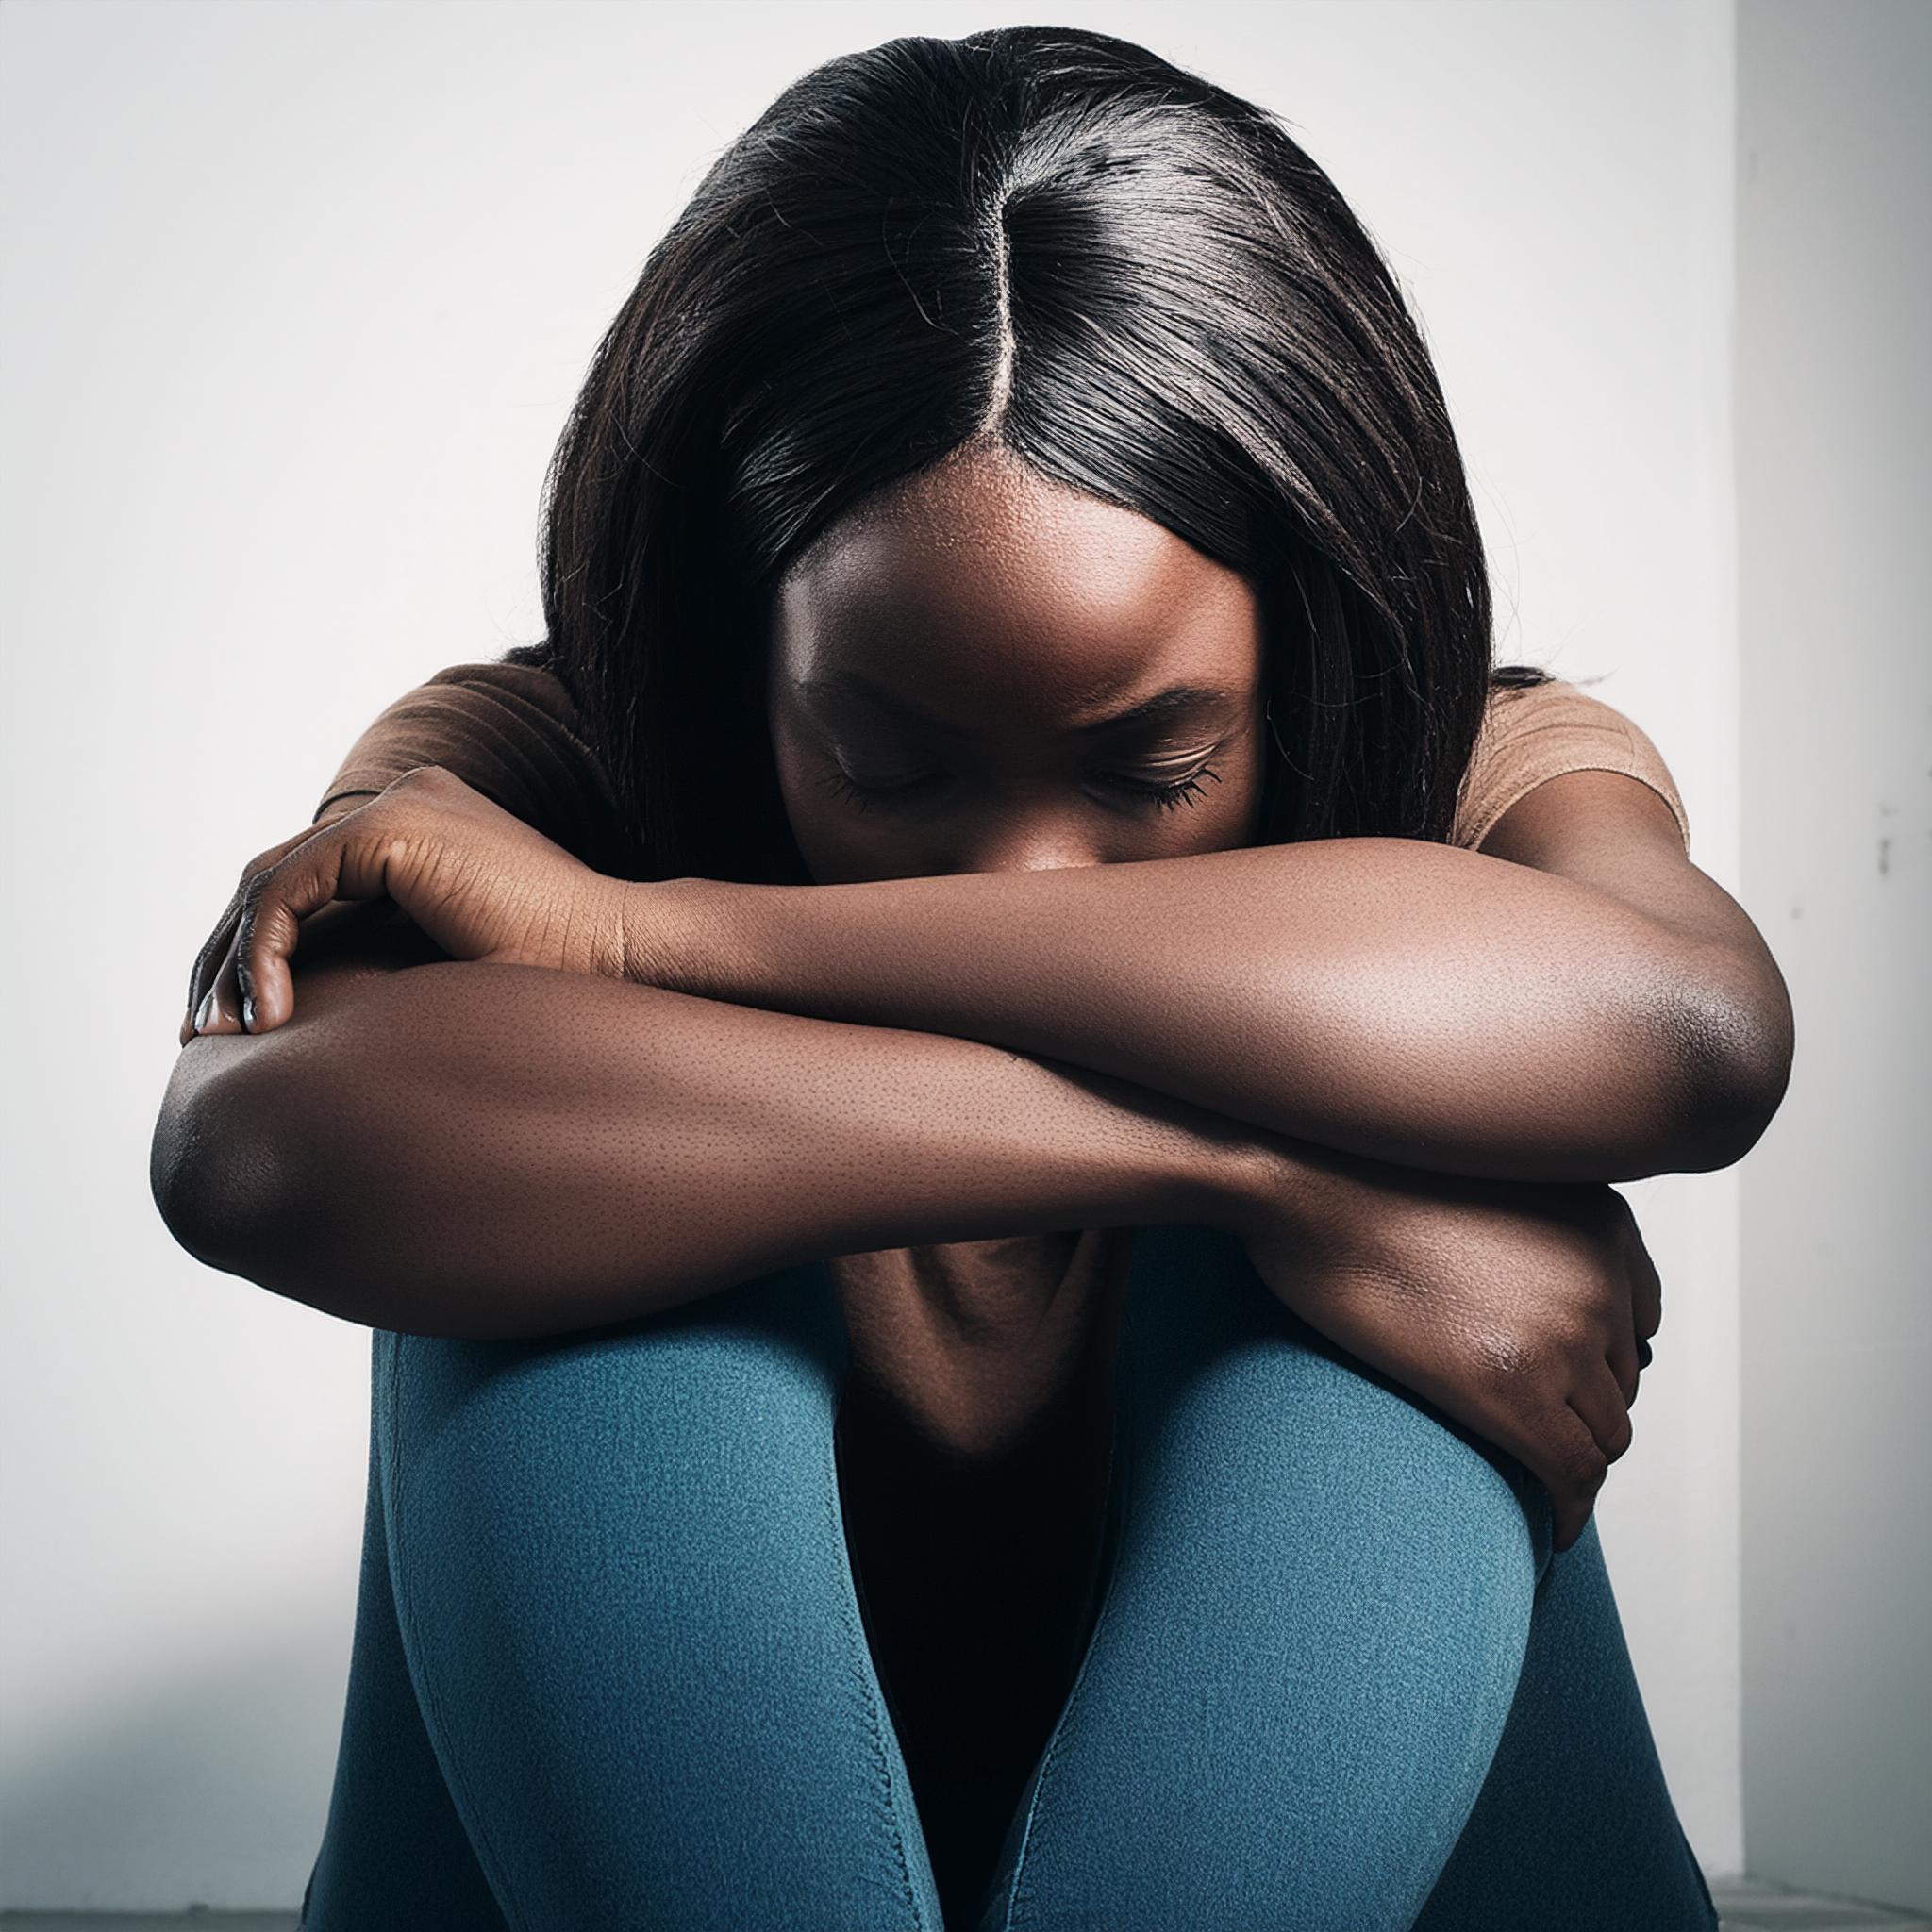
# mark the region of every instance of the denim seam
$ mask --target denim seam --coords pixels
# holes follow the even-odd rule
[[[1117,1535],[1100,1607],[1075,1678],[1041,1762],[1016,1855],[1001,1932],[1014,1932],[1025,1898],[1024,1882],[1035,1825],[1062,1740],[1070,1730],[1093,1674],[1093,1662],[1118,1594],[1117,1583],[1127,1525],[1135,1456],[1131,1453],[1138,1442],[1138,1404],[1124,1375],[1117,1368],[1116,1397],[1118,1405],[1117,1434],[1124,1443]],[[1123,1310],[1123,1331],[1116,1357],[1126,1358],[1124,1329],[1132,1318],[1130,1306]]]
[[[447,1763],[440,1751],[435,1757],[507,1921],[515,1928],[528,1923],[512,1905],[512,1894],[504,1866],[459,1774],[453,1755]],[[402,1457],[399,1421],[402,1335],[389,1330],[391,1361],[390,1389],[390,1453],[383,1474],[386,1533],[390,1555],[399,1551],[402,1532],[398,1505]],[[406,1600],[401,1563],[389,1561],[392,1600],[405,1641],[406,1662],[410,1649],[421,1654],[413,1610]],[[411,1667],[408,1675],[434,1724],[434,1732],[450,1735],[439,1701],[427,1678]]]
[[[870,1649],[850,1575],[850,1560],[840,1499],[835,1438],[827,1432],[825,1499],[831,1532],[830,1547],[835,1554],[844,1553],[846,1571],[839,1591],[841,1619],[848,1634],[850,1669],[859,1690],[880,1780],[877,1795],[899,1868],[903,1897],[916,1932],[935,1932],[928,1925],[910,1874],[904,1823],[900,1817],[881,1721],[881,1713],[866,1671]]]

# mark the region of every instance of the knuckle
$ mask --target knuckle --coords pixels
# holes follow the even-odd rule
[[[1592,1279],[1565,1296],[1548,1317],[1548,1332],[1552,1346],[1568,1357],[1601,1343],[1614,1331],[1610,1319],[1616,1301],[1599,1279]]]
[[[1628,1274],[1621,1264],[1611,1263],[1587,1272],[1582,1292],[1578,1298],[1578,1307],[1586,1319],[1596,1320],[1618,1308],[1628,1308],[1631,1298]]]
[[[1534,1378],[1542,1364],[1541,1351],[1525,1337],[1513,1331],[1491,1331],[1481,1336],[1477,1347],[1478,1367],[1485,1379],[1494,1387],[1513,1388]]]

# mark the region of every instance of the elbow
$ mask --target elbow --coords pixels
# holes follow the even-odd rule
[[[1679,1091],[1685,1098],[1682,1158],[1673,1165],[1680,1172],[1711,1172],[1735,1164],[1757,1143],[1781,1106],[1790,1082],[1794,1048],[1794,1017],[1785,980],[1767,952],[1744,960],[1728,951],[1705,970],[1679,982],[1672,1006],[1671,1030],[1678,1048]]]
[[[359,1326],[463,1339],[516,1338],[549,1333],[541,1310],[479,1306],[473,1274],[452,1280],[418,1247],[400,1265],[380,1224],[342,1209],[344,1200],[368,1204],[375,1177],[395,1164],[369,1123],[369,1108],[344,1105],[339,1074],[325,1098],[308,1086],[300,1067],[275,1059],[273,1036],[238,1044],[232,1037],[218,1036],[182,1049],[150,1145],[149,1190],[158,1214],[175,1242],[205,1266],[235,1275],[284,1299]],[[330,1130],[347,1111],[359,1121],[352,1141]]]
[[[279,1293],[273,1257],[285,1244],[288,1156],[277,1128],[288,1109],[267,1107],[237,1065],[219,1074],[187,1066],[188,1057],[204,1051],[201,1043],[191,1042],[179,1058],[150,1142],[150,1195],[166,1228],[181,1248],[208,1266],[246,1278]]]
[[[177,1243],[199,1261],[233,1272],[233,1257],[242,1249],[242,1226],[260,1221],[263,1191],[249,1180],[260,1177],[261,1162],[241,1154],[248,1138],[236,1130],[236,1081],[232,1069],[218,1076],[204,1064],[213,1042],[192,1041],[181,1050],[149,1146],[150,1194],[165,1226]]]

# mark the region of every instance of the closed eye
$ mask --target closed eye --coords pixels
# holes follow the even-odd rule
[[[1219,773],[1206,766],[1172,782],[1152,782],[1122,774],[1096,774],[1095,783],[1167,812],[1196,801],[1204,794],[1203,780],[1221,782]],[[826,788],[836,796],[851,801],[861,810],[902,803],[944,781],[943,774],[924,774],[891,785],[861,782],[838,768],[824,775]]]
[[[1202,779],[1220,781],[1219,774],[1209,767],[1203,767],[1196,773],[1171,783],[1152,785],[1129,779],[1104,780],[1153,803],[1164,810],[1172,810],[1182,805],[1195,802],[1203,793]]]
[[[936,781],[931,777],[921,777],[891,786],[864,784],[852,778],[841,770],[836,769],[823,775],[824,787],[835,796],[852,801],[862,810],[871,808],[874,803],[897,801]]]

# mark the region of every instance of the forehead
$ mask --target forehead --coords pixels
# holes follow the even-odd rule
[[[1247,581],[1147,517],[1064,487],[1001,451],[973,451],[923,473],[834,525],[783,575],[773,605],[774,676],[817,689],[850,673],[924,711],[976,724],[996,724],[1016,707],[1072,726],[1180,681],[1250,687],[1260,677],[1259,608]]]

